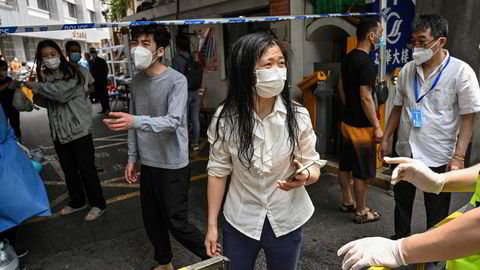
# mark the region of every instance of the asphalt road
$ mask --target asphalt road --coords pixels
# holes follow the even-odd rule
[[[102,115],[95,115],[94,124],[97,167],[104,170],[99,174],[108,204],[108,210],[99,220],[91,222],[82,221],[86,211],[60,218],[56,213],[68,202],[63,176],[56,157],[49,134],[48,121],[45,110],[32,113],[22,113],[21,117],[22,123],[23,141],[30,149],[41,149],[46,157],[45,168],[42,174],[52,207],[53,213],[52,217],[32,220],[21,226],[18,238],[19,246],[30,248],[30,252],[22,261],[28,269],[57,270],[62,269],[143,270],[155,265],[153,258],[153,250],[144,230],[140,209],[138,185],[128,185],[123,179],[123,169],[127,159],[126,133],[113,132],[106,129],[102,123]],[[352,222],[353,215],[339,212],[340,200],[340,192],[335,175],[324,174],[318,182],[307,189],[316,208],[315,214],[305,226],[304,233],[304,241],[298,269],[340,269],[341,259],[336,256],[337,249],[349,241],[368,236],[381,236],[388,237],[393,234],[393,218],[394,200],[385,190],[375,187],[370,187],[368,195],[368,205],[382,214],[381,222],[358,225]],[[192,156],[192,179],[190,191],[190,220],[203,231],[205,226],[206,175],[205,171],[208,155],[208,148],[203,140],[203,148],[199,155]],[[198,259],[172,239],[174,257],[173,262],[176,268],[198,262]],[[422,232],[425,227],[425,212],[421,193],[417,191],[412,228],[414,232]],[[456,209],[468,202],[469,194],[453,194],[451,209]],[[265,260],[262,254],[257,261],[257,269],[266,269]],[[94,112],[101,111],[97,103],[94,107]]]

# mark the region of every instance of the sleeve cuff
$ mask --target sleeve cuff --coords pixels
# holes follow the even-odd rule
[[[133,164],[137,163],[137,158],[138,160],[137,156],[128,156],[128,163],[135,163]]]
[[[136,129],[139,129],[142,125],[143,121],[144,123],[145,116],[133,116],[133,122],[132,127]]]
[[[231,174],[231,169],[219,168],[208,168],[208,172],[207,170],[208,175],[216,177],[225,177]]]
[[[480,111],[480,106],[475,106],[477,107],[472,107],[464,108],[460,109],[460,115],[470,114],[472,113],[476,113]]]

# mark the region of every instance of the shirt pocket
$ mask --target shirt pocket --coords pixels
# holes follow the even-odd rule
[[[433,90],[432,91],[432,98],[431,96],[433,106],[436,111],[448,111],[453,110],[453,106],[456,100],[456,96],[453,88],[442,87],[438,87]]]

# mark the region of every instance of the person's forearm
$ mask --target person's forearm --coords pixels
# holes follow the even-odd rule
[[[306,182],[305,185],[310,185],[317,182],[320,176],[320,170],[319,165],[314,165],[307,169],[309,173],[309,177]]]
[[[364,97],[361,97],[361,101],[362,107],[367,117],[371,124],[374,128],[379,128],[380,126],[379,120],[378,119],[376,115],[375,104],[374,106],[373,98],[370,96],[372,95],[368,95]]]
[[[394,106],[392,110],[388,119],[387,125],[384,132],[384,139],[389,139],[392,134],[393,134],[394,130],[398,128],[400,120],[402,110],[402,106]]]
[[[475,117],[475,113],[473,113],[469,114],[461,115],[461,123],[460,130],[457,143],[455,149],[454,158],[457,158],[464,159],[465,157],[468,146],[472,137],[474,127]]]
[[[461,258],[467,256],[479,253],[480,249],[480,230],[478,230],[478,224],[480,224],[480,208],[476,208],[451,221],[450,222],[430,231],[420,234],[414,235],[402,240],[401,246],[401,250],[406,263],[409,264],[438,261]]]
[[[225,190],[226,182],[226,177],[217,177],[208,175],[208,180],[207,190],[208,212],[208,219],[207,223],[209,227],[216,227],[218,224],[218,217]]]
[[[445,177],[445,183],[442,192],[471,192],[475,191],[476,185],[476,180],[479,174],[480,168],[480,164],[475,165],[475,166],[464,169],[451,171],[444,173]]]

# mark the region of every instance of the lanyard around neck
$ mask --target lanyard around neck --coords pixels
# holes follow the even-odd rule
[[[445,65],[441,70],[435,79],[429,91],[420,97],[419,98],[420,93],[417,80],[417,73],[415,69],[414,80],[414,86],[416,103],[418,103],[428,94],[434,89],[440,78],[443,72],[448,65],[450,61],[450,55]],[[427,77],[425,80],[426,81]]]

